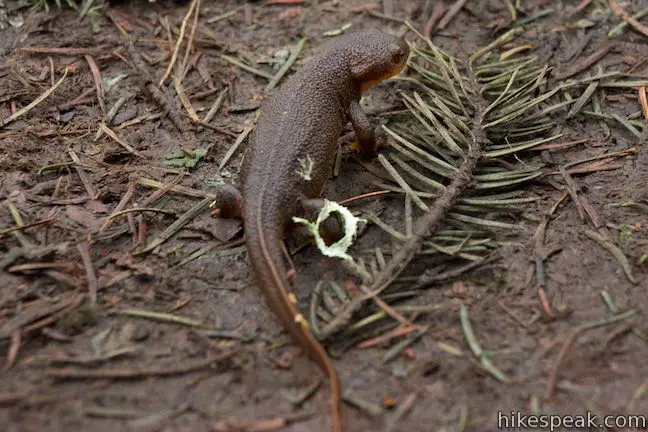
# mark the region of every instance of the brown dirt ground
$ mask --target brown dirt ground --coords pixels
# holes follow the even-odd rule
[[[90,242],[89,249],[99,286],[97,310],[87,306],[88,279],[77,244],[86,244],[130,187],[143,177],[169,184],[178,174],[162,166],[165,156],[181,147],[190,150],[211,146],[205,160],[180,181],[183,186],[209,191],[209,181],[237,182],[240,150],[219,175],[217,167],[238,134],[254,121],[254,112],[231,113],[232,107],[258,104],[266,82],[222,60],[221,54],[247,53],[254,61],[265,61],[303,36],[309,36],[304,58],[318,52],[327,38],[322,33],[352,22],[352,29],[379,27],[396,31],[405,18],[421,29],[438,2],[378,2],[373,12],[393,14],[396,20],[358,11],[364,1],[323,1],[310,4],[269,6],[263,2],[203,1],[200,22],[210,32],[196,34],[196,48],[202,55],[183,83],[195,107],[206,111],[224,86],[229,88],[223,107],[212,121],[222,132],[203,129],[180,132],[167,116],[119,129],[119,123],[161,110],[129,64],[133,60],[112,20],[106,17],[78,20],[73,11],[30,13],[23,8],[24,25],[0,30],[0,120],[11,115],[12,104],[21,109],[51,86],[50,57],[58,80],[66,64],[72,67],[61,89],[25,116],[0,130],[0,230],[14,226],[8,204],[14,204],[27,224],[49,219],[48,223],[25,230],[22,239],[12,234],[0,235],[0,261],[11,258],[0,274],[0,329],[14,317],[65,302],[71,306],[44,322],[54,311],[34,317],[21,327],[39,322],[35,329],[0,336],[0,364],[14,363],[0,371],[0,429],[9,431],[246,430],[323,431],[329,426],[326,385],[297,407],[290,400],[320,380],[317,366],[305,360],[293,345],[267,350],[281,332],[250,279],[245,249],[212,250],[172,272],[168,269],[199,248],[240,237],[240,224],[203,214],[152,254],[130,256],[135,236],[130,233]],[[546,230],[546,243],[558,250],[545,261],[547,295],[555,319],[544,319],[533,272],[534,224],[505,247],[499,264],[421,293],[416,302],[446,306],[420,320],[430,329],[406,354],[385,365],[379,361],[389,347],[350,350],[335,361],[344,387],[374,407],[392,399],[397,407],[372,415],[370,409],[344,404],[345,431],[382,430],[391,423],[396,431],[452,430],[466,414],[465,430],[495,430],[498,410],[571,414],[648,414],[648,323],[643,313],[647,308],[648,266],[639,259],[648,249],[648,217],[645,208],[613,206],[631,200],[646,205],[648,193],[648,150],[645,143],[615,125],[607,139],[598,122],[578,119],[561,127],[566,141],[588,137],[592,143],[549,154],[556,165],[609,151],[638,148],[619,168],[576,177],[582,192],[629,260],[637,283],[631,284],[612,255],[588,237],[573,201],[565,200]],[[575,2],[523,1],[528,12],[553,7],[556,12],[533,25],[525,36],[551,66],[564,67],[571,48],[590,35],[580,60],[607,44],[606,32],[620,20],[596,14],[606,2],[594,1],[579,15],[567,16]],[[114,20],[142,40],[134,45],[156,82],[163,75],[170,53],[165,22],[179,27],[187,7],[183,2],[150,4],[144,1],[111,5]],[[504,1],[469,2],[433,41],[461,59],[493,39],[487,26],[510,19]],[[92,140],[102,115],[94,90],[93,75],[83,54],[21,52],[21,48],[88,48],[103,77],[127,76],[105,95],[107,109],[121,97],[127,99],[111,127],[145,157],[133,157],[111,139]],[[84,368],[79,359],[112,352],[117,356],[84,366],[86,371],[182,367],[232,349],[240,350],[237,356],[200,371],[124,380],[103,377],[75,380],[53,378],[52,368]],[[569,334],[578,326],[610,317],[600,293],[606,290],[620,310],[636,309],[635,317],[581,333],[565,357],[551,399],[542,399],[552,367]],[[648,76],[648,38],[630,30],[613,42],[614,51],[599,64],[634,70],[635,76]],[[295,257],[297,292],[305,300],[318,279],[335,271],[337,264],[308,247]],[[459,304],[470,305],[470,316],[477,338],[497,366],[514,380],[502,385],[480,367],[465,342],[459,318]],[[110,313],[126,308],[173,313],[237,335],[240,339],[206,338],[199,328]],[[337,200],[372,190],[369,174],[351,160],[328,189],[327,196]],[[384,83],[365,99],[370,113],[397,108],[396,86]],[[530,188],[543,199],[526,209],[540,219],[562,194],[544,181]],[[608,94],[608,102],[627,114],[641,109],[635,88]],[[91,200],[74,167],[67,164],[39,173],[39,168],[71,161],[69,151],[75,152],[99,198]],[[149,240],[170,225],[173,217],[148,212],[140,224]],[[180,215],[198,202],[196,198],[169,193],[165,208]],[[66,249],[17,258],[23,240],[40,246],[68,244]],[[170,84],[163,93],[183,122],[186,117]],[[582,17],[596,23],[585,32],[564,27]],[[132,200],[140,204],[153,190],[138,185]],[[526,324],[537,313],[541,319],[523,326],[504,312],[502,304]],[[207,18],[236,10],[230,17],[208,25]],[[26,263],[48,263],[45,269],[11,268]],[[358,251],[375,240],[376,232],[359,240]],[[439,342],[460,348],[462,356],[451,355]],[[381,205],[403,208],[399,199],[383,199]],[[88,91],[84,100],[68,108],[62,106]],[[23,2],[3,1],[10,14]],[[627,10],[640,10],[639,1],[625,3]],[[231,420],[253,423],[237,430]],[[60,359],[73,357],[77,364],[65,365]],[[80,306],[73,303],[80,294],[87,295]],[[288,426],[276,426],[284,418],[294,420]],[[551,180],[563,185],[560,175]]]

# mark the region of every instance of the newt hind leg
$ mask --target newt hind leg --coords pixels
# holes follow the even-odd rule
[[[212,213],[215,217],[229,218],[242,218],[244,213],[243,202],[242,196],[238,188],[230,184],[226,184],[216,190],[216,197],[211,207],[215,209]]]
[[[374,130],[373,131],[371,122],[360,106],[359,101],[354,101],[349,104],[347,113],[356,135],[356,142],[354,145],[360,152],[364,158],[372,158],[376,153],[377,148]]]

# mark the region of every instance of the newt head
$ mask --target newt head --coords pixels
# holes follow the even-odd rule
[[[359,83],[361,92],[365,91],[382,81],[399,73],[406,65],[410,51],[408,44],[404,39],[374,29],[349,35],[343,42],[346,57],[349,62],[352,78]]]

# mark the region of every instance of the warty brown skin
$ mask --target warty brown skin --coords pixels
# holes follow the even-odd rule
[[[332,172],[339,137],[347,120],[352,121],[361,153],[371,155],[375,150],[374,134],[371,124],[359,105],[362,92],[378,82],[400,72],[407,61],[409,48],[405,41],[377,30],[368,30],[343,37],[337,40],[322,54],[313,58],[284,84],[262,107],[255,134],[245,158],[242,186],[244,224],[248,254],[255,277],[270,307],[286,329],[299,343],[311,358],[318,362],[328,376],[331,395],[331,431],[341,432],[341,403],[339,382],[335,369],[325,351],[312,334],[290,295],[290,283],[287,276],[288,267],[284,258],[283,239],[286,228],[294,215],[303,213],[311,199],[319,197]],[[300,173],[300,162],[309,158],[313,161],[313,169],[308,180]]]

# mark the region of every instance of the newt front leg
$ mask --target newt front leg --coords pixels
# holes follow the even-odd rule
[[[369,158],[375,156],[377,147],[373,128],[371,122],[362,109],[359,102],[354,100],[350,102],[347,111],[348,116],[356,135],[357,147],[364,158]]]

